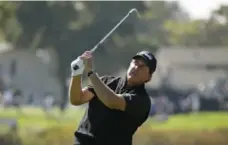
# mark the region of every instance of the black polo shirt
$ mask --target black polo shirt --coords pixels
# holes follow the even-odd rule
[[[88,107],[80,124],[75,134],[76,145],[132,145],[132,139],[133,135],[139,126],[140,126],[145,122],[148,117],[150,110],[151,102],[149,97],[145,89],[144,84],[142,85],[132,87],[128,87],[127,84],[126,76],[122,77],[103,76],[101,79],[106,85],[118,94],[123,94],[123,96],[126,101],[126,109],[124,112],[119,110],[111,109],[107,108],[99,99],[96,94],[93,88],[89,85],[89,89],[94,95],[93,99],[88,103]]]

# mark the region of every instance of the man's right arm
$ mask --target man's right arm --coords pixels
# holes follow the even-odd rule
[[[70,101],[72,105],[80,105],[86,103],[91,100],[94,96],[94,94],[90,91],[89,90],[87,87],[83,88],[81,86],[81,75],[76,75],[78,76],[72,76],[70,83],[69,92],[70,97]]]

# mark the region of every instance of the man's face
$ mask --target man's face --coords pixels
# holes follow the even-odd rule
[[[132,60],[128,69],[127,74],[127,78],[129,82],[135,84],[144,83],[144,82],[149,80],[151,76],[149,70],[148,66],[145,63],[142,59],[138,58],[136,59],[132,59]]]

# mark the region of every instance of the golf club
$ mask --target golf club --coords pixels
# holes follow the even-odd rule
[[[99,49],[99,47],[112,33],[126,20],[130,15],[131,14],[134,12],[136,12],[136,13],[139,18],[139,14],[137,10],[138,9],[133,8],[135,9],[131,9],[126,16],[121,19],[119,23],[117,23],[117,24],[104,38],[94,46],[91,50],[93,53],[98,47]]]
[[[140,19],[140,16],[138,10],[135,8],[134,8],[132,9],[119,21],[116,25],[108,34],[104,36],[104,38],[99,41],[90,51],[93,53],[98,47],[99,49],[100,44],[101,46],[107,38],[121,25],[134,11]],[[76,66],[75,64],[74,70],[77,70],[78,68],[77,64]]]

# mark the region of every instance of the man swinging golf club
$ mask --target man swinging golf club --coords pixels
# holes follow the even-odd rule
[[[133,56],[126,74],[122,77],[104,76],[101,77],[97,74],[92,65],[92,51],[85,51],[84,53],[71,63],[72,78],[70,84],[69,92],[70,96],[70,100],[73,105],[80,105],[88,102],[88,107],[82,120],[75,134],[75,145],[132,145],[132,138],[138,127],[144,123],[148,117],[150,110],[151,102],[144,85],[151,80],[152,76],[156,69],[157,61],[153,54],[147,51],[142,51]],[[81,77],[84,71],[92,84],[84,88],[81,87]],[[74,70],[76,64],[78,68]]]
[[[75,134],[75,145],[132,145],[132,137],[138,127],[144,123],[148,117],[150,110],[151,102],[143,84],[151,80],[152,76],[156,69],[157,61],[153,54],[147,51],[140,52],[133,57],[127,72],[125,76],[119,77],[105,76],[99,77],[97,73],[93,70],[92,63],[92,54],[128,17],[134,13],[136,13],[139,18],[140,16],[136,8],[130,10],[110,32],[96,45],[89,51],[84,52],[84,53],[71,63],[72,76],[69,90],[70,96],[70,100],[73,105],[80,105],[88,102],[88,107],[82,120]],[[86,72],[91,84],[84,88],[81,87],[81,77],[84,71]]]

